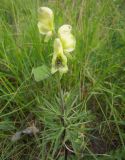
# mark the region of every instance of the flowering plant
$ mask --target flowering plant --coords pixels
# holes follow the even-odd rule
[[[54,50],[52,60],[51,74],[53,74],[58,71],[60,74],[61,75],[62,75],[68,71],[68,66],[67,64],[68,60],[68,55],[75,49],[76,41],[74,36],[72,33],[72,26],[67,24],[64,24],[59,28],[57,33],[57,37],[55,37],[54,44],[53,46]],[[41,34],[45,36],[44,41],[44,42],[48,42],[52,37],[56,35],[55,27],[54,22],[54,14],[52,10],[50,8],[46,7],[40,7],[38,10],[38,22],[37,26],[40,33]],[[39,81],[48,77],[50,74],[48,69],[47,66],[43,65],[43,66],[35,68],[33,68],[33,73],[36,81]]]

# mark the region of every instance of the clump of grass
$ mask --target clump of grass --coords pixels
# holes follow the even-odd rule
[[[125,45],[125,34],[124,9],[125,4],[123,0],[109,1],[78,0],[60,1],[56,1],[10,0],[1,0],[0,5],[1,22],[0,29],[0,119],[0,157],[2,160],[15,159],[49,159],[113,159],[123,158],[125,137],[124,132],[124,127],[125,123],[124,118],[125,91],[124,87],[125,83],[124,55]],[[36,82],[32,76],[32,68],[44,64],[49,65],[51,57],[48,53],[52,53],[53,49],[51,40],[47,45],[44,44],[43,39],[39,34],[37,27],[37,9],[41,6],[47,6],[53,9],[56,17],[55,21],[60,27],[64,22],[69,23],[73,26],[73,31],[77,41],[76,50],[72,53],[73,58],[69,63],[70,71],[61,78],[61,89],[57,74],[40,82]],[[25,136],[15,143],[11,142],[11,137],[17,132],[28,127],[34,122],[41,132],[34,137]]]

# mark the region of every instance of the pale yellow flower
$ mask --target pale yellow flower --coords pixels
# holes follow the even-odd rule
[[[63,25],[59,28],[58,33],[58,35],[62,43],[63,49],[65,53],[67,53],[72,52],[75,48],[76,43],[76,39],[75,38],[71,32],[72,30],[72,26],[67,24]]]
[[[59,38],[56,38],[54,42],[54,51],[52,60],[52,64],[51,73],[53,74],[57,71],[58,71],[62,74],[67,72],[68,70],[67,61],[67,57],[64,55],[63,50],[62,44]]]
[[[42,35],[46,35],[45,40],[46,41],[48,41],[52,35],[54,28],[54,16],[53,12],[50,8],[46,7],[40,7],[38,10],[38,25],[37,23],[39,31]]]

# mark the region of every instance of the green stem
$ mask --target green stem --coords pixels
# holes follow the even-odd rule
[[[59,89],[59,93],[61,101],[61,107],[62,115],[64,115],[65,108],[64,105],[63,96],[62,92],[61,79],[60,74],[58,79]]]
[[[62,92],[61,80],[61,76],[59,74],[58,78],[59,90],[59,91],[61,102],[61,113],[62,111],[61,121],[64,127],[65,128],[65,124],[64,115],[65,109],[64,100]],[[64,128],[63,135],[63,140],[64,142],[66,132],[66,128],[65,130]],[[67,150],[65,146],[65,160],[67,160]]]

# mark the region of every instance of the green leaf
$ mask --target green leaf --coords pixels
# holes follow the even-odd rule
[[[46,65],[43,65],[36,68],[34,68],[33,67],[32,72],[34,75],[35,81],[37,81],[38,82],[47,78],[51,75],[51,73],[49,69]]]

